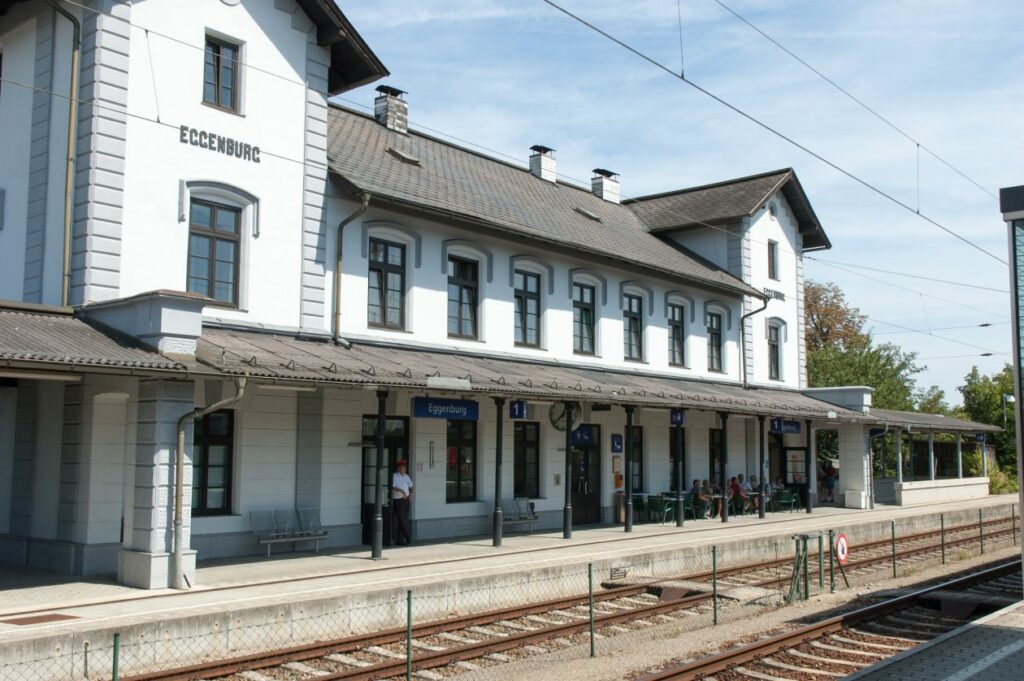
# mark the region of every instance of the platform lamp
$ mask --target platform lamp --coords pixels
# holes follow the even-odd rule
[[[1002,397],[1003,419],[1003,430],[1005,431],[1007,427],[1007,404],[1015,404],[1015,396],[1012,394],[1003,394]]]

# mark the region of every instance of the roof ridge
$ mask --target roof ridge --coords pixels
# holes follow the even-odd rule
[[[684,194],[692,192],[737,184],[776,175],[793,174],[794,171],[792,167],[778,169],[741,177],[719,181],[703,185],[672,190],[660,193],[631,198],[623,201],[623,205],[631,204],[649,200]]]

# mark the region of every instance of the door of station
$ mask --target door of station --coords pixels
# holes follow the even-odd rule
[[[384,523],[383,540],[384,545],[389,546],[393,544],[393,530],[390,488],[391,476],[395,469],[395,463],[400,459],[408,459],[408,419],[404,417],[387,417],[385,424],[385,436],[384,443],[385,455],[384,490],[382,514]],[[362,434],[362,492],[361,517],[363,529],[362,534],[363,544],[372,544],[373,523],[377,485],[376,448],[376,432],[377,420],[376,416],[364,416]]]
[[[580,437],[575,437],[576,442],[573,446],[571,454],[572,458],[571,497],[573,522],[573,526],[591,524],[601,522],[600,494],[600,426],[591,424],[581,424],[578,429],[588,429],[587,433],[580,433]]]

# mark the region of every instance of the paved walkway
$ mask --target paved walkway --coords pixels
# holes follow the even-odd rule
[[[962,627],[919,647],[890,659],[849,678],[864,681],[983,681],[995,680],[1008,681],[1024,678],[1024,604],[1018,604],[1004,609]]]
[[[190,591],[159,590],[145,591],[119,585],[110,580],[86,580],[24,568],[0,567],[0,618],[54,612],[69,613],[79,619],[28,626],[0,625],[0,639],[29,637],[47,629],[52,633],[127,621],[223,611],[231,608],[282,603],[395,588],[431,581],[462,579],[556,565],[579,565],[591,561],[720,543],[844,527],[862,523],[907,520],[927,514],[1000,507],[1002,514],[1018,500],[1015,494],[964,502],[951,502],[914,507],[878,506],[874,511],[820,507],[813,514],[781,512],[771,513],[762,521],[756,515],[731,518],[727,525],[714,520],[688,521],[682,530],[672,525],[638,524],[630,535],[619,526],[576,529],[571,540],[563,540],[560,531],[506,536],[502,548],[493,548],[489,537],[384,550],[384,560],[372,561],[367,550],[288,554],[272,557],[250,557],[201,563],[197,572],[197,586]]]

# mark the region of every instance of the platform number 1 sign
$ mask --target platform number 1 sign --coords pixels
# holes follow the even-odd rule
[[[835,550],[837,559],[841,565],[846,565],[848,557],[848,544],[846,536],[843,534],[839,534],[836,539],[836,545]]]

